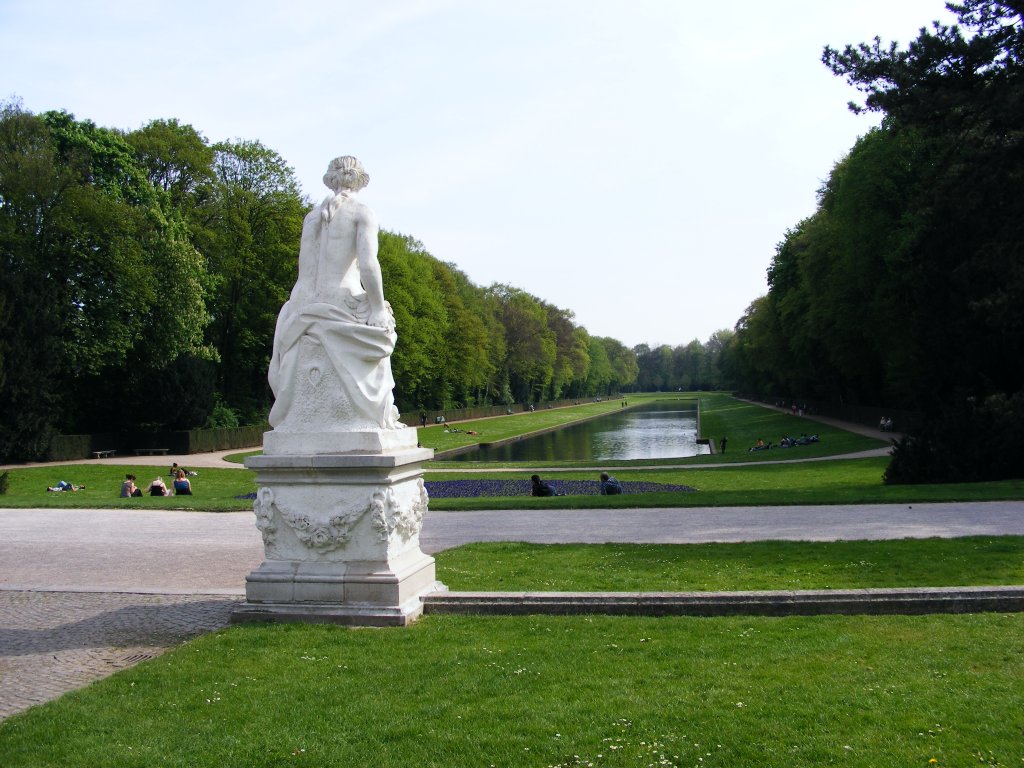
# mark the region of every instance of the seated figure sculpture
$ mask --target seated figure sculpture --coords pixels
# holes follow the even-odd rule
[[[374,213],[356,198],[356,193],[367,185],[370,179],[356,157],[346,156],[332,160],[323,179],[332,192],[305,217],[301,238],[297,281],[278,318],[268,379],[276,399],[268,420],[275,431],[283,433],[360,431],[404,429],[394,402],[390,357],[397,339],[393,314],[383,295],[380,265],[377,259],[378,227]]]

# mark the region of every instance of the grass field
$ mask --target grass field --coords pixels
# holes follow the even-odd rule
[[[862,768],[988,765],[1018,766],[1024,758],[1024,614],[955,616],[738,618],[484,617],[427,617],[409,629],[361,630],[299,625],[239,627],[205,636],[168,654],[0,724],[0,763],[7,768],[180,767],[253,768],[276,766],[396,766],[752,766],[777,767],[840,765]]]
[[[438,498],[431,500],[432,510],[618,508],[881,503],[920,503],[950,501],[986,501],[1024,498],[1024,480],[978,483],[887,486],[880,480],[887,458],[860,459],[710,468],[613,470],[620,480],[685,485],[697,488],[697,493],[655,492],[618,496],[583,495],[550,498],[514,497]],[[143,486],[165,467],[90,464],[17,469],[10,471],[10,488],[0,499],[0,507],[188,509],[213,511],[248,510],[253,504],[246,495],[256,491],[255,474],[245,469],[200,469],[198,477],[191,478],[194,496],[117,498],[126,471],[136,474]],[[495,470],[493,474],[432,470],[425,475],[426,480],[477,480],[488,477],[529,478],[533,467],[511,474]],[[45,488],[61,479],[86,485],[86,490],[75,493],[48,493]],[[547,474],[550,479],[596,479],[596,472],[572,471]]]
[[[438,578],[454,591],[716,591],[785,590],[1008,585],[1024,584],[1024,536],[914,539],[884,541],[792,542],[775,541],[728,544],[646,545],[642,544],[564,545],[538,545],[522,543],[474,543],[436,554]]]
[[[256,491],[255,474],[245,469],[200,468],[196,477],[190,477],[193,496],[119,498],[121,484],[128,472],[137,476],[136,484],[145,492],[154,477],[162,476],[167,484],[171,484],[167,464],[149,466],[104,464],[80,464],[74,465],[22,468],[9,470],[9,491],[0,497],[0,507],[182,509],[216,511],[251,509],[252,500],[234,498]],[[86,486],[82,491],[53,493],[45,489],[60,480]]]

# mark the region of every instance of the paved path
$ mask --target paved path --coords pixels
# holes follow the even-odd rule
[[[243,464],[224,460],[227,456],[261,449],[257,446],[249,449],[234,449],[222,451],[181,455],[154,456],[150,455],[137,456],[133,455],[123,455],[100,459],[82,459],[48,462],[33,462],[0,466],[0,471],[19,468],[100,464],[163,467],[169,468],[173,462],[190,469],[207,467],[243,469]]]
[[[0,590],[101,591],[242,596],[245,576],[261,563],[262,543],[251,512],[206,513],[164,510],[123,510],[0,509]],[[601,542],[682,543],[715,541],[879,539],[1024,534],[1024,501],[961,504],[872,505],[610,510],[531,510],[428,513],[421,537],[422,549],[430,554],[473,541],[524,541],[540,543]]]
[[[191,637],[226,626],[231,608],[244,594],[244,577],[262,561],[262,544],[251,513],[199,513],[182,511],[4,509],[0,511],[0,719],[162,652]],[[784,507],[545,511],[431,512],[427,516],[421,539],[424,551],[433,553],[472,541],[688,543],[771,539],[818,540],[1024,534],[1024,502],[992,502],[980,504],[870,505],[831,507]]]
[[[153,657],[190,638],[225,626],[236,600],[223,597],[57,592],[47,593],[0,590],[0,719],[49,700],[124,668]]]

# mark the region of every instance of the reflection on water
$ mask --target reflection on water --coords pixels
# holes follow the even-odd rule
[[[696,443],[696,410],[687,403],[660,402],[608,415],[595,420],[572,425],[559,430],[504,445],[485,447],[453,457],[452,460],[472,461],[531,462],[567,460],[593,460],[598,461],[636,459],[679,458],[709,453],[708,447]]]

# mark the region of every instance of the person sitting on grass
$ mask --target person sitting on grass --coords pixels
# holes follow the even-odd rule
[[[120,498],[140,497],[143,495],[141,490],[135,486],[135,482],[136,476],[132,474],[127,474],[126,479],[122,484],[120,494]]]
[[[622,484],[615,478],[610,476],[606,473],[600,473],[600,495],[621,495],[623,492]]]
[[[159,497],[170,495],[170,491],[167,488],[162,478],[163,477],[157,477],[152,482],[149,488],[149,492],[150,496],[161,496]]]
[[[548,497],[560,495],[550,483],[543,481],[536,474],[531,476],[531,496],[538,497]]]
[[[179,469],[173,483],[174,491],[175,495],[192,495],[190,481],[186,478],[184,469]]]

